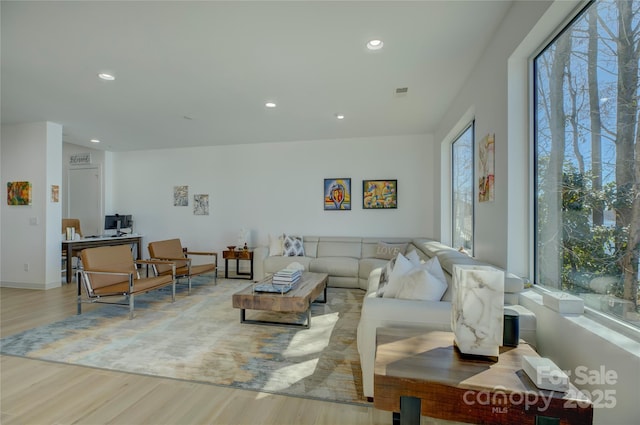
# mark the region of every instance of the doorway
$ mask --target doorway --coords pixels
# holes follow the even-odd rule
[[[102,174],[100,166],[75,167],[68,170],[68,190],[67,194],[68,204],[68,218],[79,218],[83,236],[100,235],[103,233],[102,215]]]

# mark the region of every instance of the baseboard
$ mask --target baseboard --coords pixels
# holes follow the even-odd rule
[[[25,289],[34,290],[46,290],[56,288],[61,286],[61,282],[52,282],[47,284],[43,284],[27,282],[8,282],[4,281],[0,283],[0,287],[5,288]]]

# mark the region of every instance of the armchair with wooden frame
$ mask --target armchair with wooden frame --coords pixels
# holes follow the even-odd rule
[[[129,246],[123,245],[90,248],[81,251],[81,260],[84,268],[78,272],[78,314],[81,314],[81,306],[83,302],[115,304],[129,306],[129,319],[134,317],[134,297],[156,289],[172,285],[172,302],[175,301],[175,290],[176,280],[175,275],[176,267],[174,263],[169,261],[160,261],[134,260]],[[169,272],[161,276],[140,277],[139,270],[135,265],[140,264],[146,264],[150,263],[161,264],[168,268]],[[128,303],[101,301],[104,297],[120,297],[124,296],[128,298]],[[85,289],[88,300],[83,300],[81,292],[81,282]]]
[[[176,279],[187,277],[188,283],[188,293],[191,292],[191,277],[207,273],[214,272],[214,282],[217,281],[217,252],[205,252],[187,251],[183,249],[179,238],[152,242],[147,245],[151,261],[157,260],[174,261],[176,268]],[[214,257],[214,263],[193,265],[190,255],[206,256],[210,256]],[[165,265],[157,263],[153,265],[154,273],[159,276],[165,275],[170,272],[169,268]]]

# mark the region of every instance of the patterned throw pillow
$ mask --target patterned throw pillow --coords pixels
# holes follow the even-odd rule
[[[303,240],[302,236],[297,236],[285,235],[283,241],[283,256],[305,256],[304,249]]]

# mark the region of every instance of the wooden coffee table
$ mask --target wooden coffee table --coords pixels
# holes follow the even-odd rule
[[[309,328],[311,324],[311,304],[314,302],[327,303],[327,284],[328,274],[322,273],[304,272],[300,281],[295,288],[284,294],[254,291],[254,284],[232,295],[232,307],[240,309],[240,323],[246,323],[268,325],[280,325]],[[246,319],[246,309],[288,313],[306,313],[306,323],[297,323]],[[315,300],[322,293],[324,293],[323,299],[318,301]],[[258,283],[271,282],[269,277]]]
[[[420,424],[420,414],[425,416],[468,423],[514,424],[533,425],[537,423],[571,425],[591,425],[593,418],[593,407],[590,399],[572,385],[567,393],[542,390],[538,389],[521,368],[522,355],[539,356],[528,344],[521,342],[518,347],[501,347],[497,363],[464,358],[453,346],[453,333],[434,331],[417,328],[378,328],[377,332],[374,383],[374,407],[394,412],[394,421],[403,424]]]

